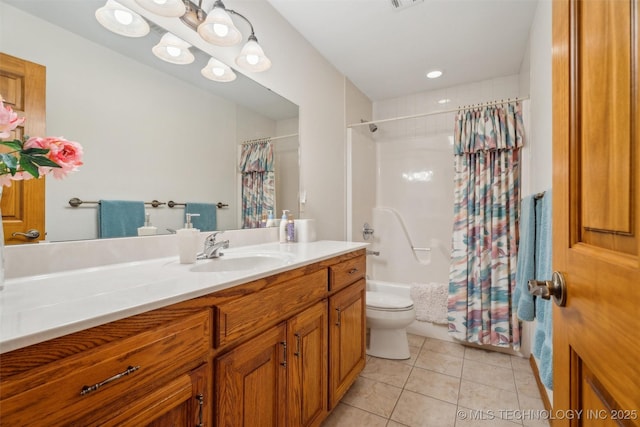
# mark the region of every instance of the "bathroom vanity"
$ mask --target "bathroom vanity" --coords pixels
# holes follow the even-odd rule
[[[336,405],[365,365],[365,245],[345,242],[317,242],[305,244],[259,245],[229,253],[225,264],[213,264],[218,260],[205,260],[189,266],[176,263],[176,257],[105,268],[100,277],[112,285],[75,298],[80,319],[74,323],[71,314],[58,321],[46,318],[46,308],[39,326],[32,321],[21,326],[22,318],[14,313],[16,325],[3,326],[0,371],[0,414],[3,424],[14,425],[41,423],[48,425],[189,426],[318,426]],[[95,270],[41,277],[39,286],[54,285],[64,280],[89,285]],[[116,294],[104,299],[108,309],[90,319],[80,306],[100,302],[99,293],[109,294],[108,289]],[[138,286],[130,290],[132,302],[127,300],[126,288],[119,292],[117,281],[131,282],[131,276],[138,277]],[[21,305],[11,282],[3,292],[3,308],[12,299]],[[142,272],[148,270],[159,282],[156,290]],[[284,263],[273,261],[269,256],[284,258]],[[116,300],[121,300],[122,309],[118,313]],[[3,323],[11,318],[3,312]]]

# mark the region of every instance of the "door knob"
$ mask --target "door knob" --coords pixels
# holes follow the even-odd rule
[[[19,232],[14,232],[12,233],[12,237],[22,236],[30,240],[39,238],[40,236],[40,232],[36,229],[31,229],[26,232],[27,233]]]
[[[528,290],[531,295],[538,296],[548,301],[552,296],[554,301],[558,306],[563,307],[566,305],[566,286],[562,273],[555,271],[552,276],[552,280],[543,281],[531,280],[528,281]]]

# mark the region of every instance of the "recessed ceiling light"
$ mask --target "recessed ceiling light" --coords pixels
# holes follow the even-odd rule
[[[445,104],[450,102],[451,100],[447,98],[445,98],[438,100],[437,103],[440,104]]]
[[[434,79],[439,77],[442,76],[443,72],[439,70],[432,70],[426,74],[427,78]]]

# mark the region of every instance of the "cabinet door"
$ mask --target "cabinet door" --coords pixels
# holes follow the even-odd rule
[[[190,373],[183,375],[152,391],[145,396],[128,403],[124,411],[107,421],[96,425],[108,426],[129,427],[145,426],[150,427],[181,426],[194,426],[203,427],[211,425],[209,413],[211,397],[208,386],[208,380],[211,376],[210,364],[204,364]]]
[[[365,288],[365,279],[360,280],[329,298],[330,358],[330,409],[334,408],[364,367],[366,355],[365,341],[366,315]]]
[[[235,348],[228,353],[216,359],[216,415],[218,427],[231,426],[262,427],[284,426],[286,421],[286,373],[287,365],[286,342],[286,325],[282,323],[249,341]]]
[[[288,369],[289,381],[288,422],[290,426],[318,426],[326,416],[328,409],[327,395],[328,391],[328,335],[327,304],[326,300],[311,307],[288,321],[287,325],[288,359],[289,364]]]

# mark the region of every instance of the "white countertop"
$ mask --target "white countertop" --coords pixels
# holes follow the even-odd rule
[[[230,258],[243,254],[271,253],[284,260],[282,264],[257,265],[249,270],[214,272],[191,272],[191,268],[217,260],[203,260],[193,264],[179,264],[177,256],[40,275],[7,280],[4,289],[0,291],[0,354],[75,332],[208,294],[220,290],[316,262],[366,247],[366,243],[334,241],[319,241],[311,243],[293,243],[289,244],[271,243],[233,248],[222,251]]]

